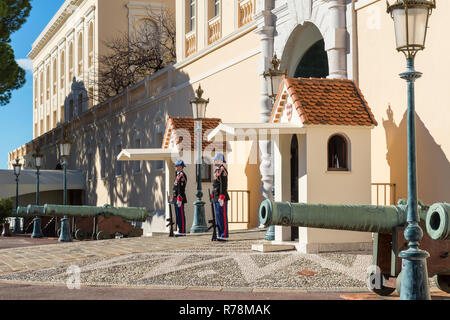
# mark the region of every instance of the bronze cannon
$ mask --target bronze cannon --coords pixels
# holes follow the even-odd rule
[[[404,237],[404,230],[407,224],[407,203],[401,199],[398,206],[344,205],[332,205],[278,202],[264,200],[259,207],[259,215],[260,223],[267,227],[273,225],[297,227],[308,227],[351,231],[374,232],[373,253],[373,264],[379,268],[379,275],[369,274],[367,279],[372,282],[382,283],[377,287],[371,285],[372,291],[380,295],[389,295],[396,289],[400,292],[401,274],[401,258],[397,257],[400,252],[408,248],[408,244]],[[450,217],[450,204],[436,204],[430,207],[420,204],[418,211],[421,219],[420,224],[422,230],[426,230],[421,241],[421,248],[430,254],[427,263],[429,277],[435,276],[436,283],[442,291],[450,293],[450,240]]]
[[[15,216],[24,217],[38,216],[45,217],[72,217],[72,228],[75,238],[79,240],[83,240],[90,235],[98,240],[110,238],[117,232],[129,237],[133,237],[142,235],[142,230],[134,227],[129,221],[144,221],[153,215],[148,213],[146,208],[125,207],[119,208],[106,205],[102,207],[88,206],[77,206],[61,205],[45,204],[44,206],[30,205],[27,207],[18,207]],[[87,230],[93,230],[89,233]]]

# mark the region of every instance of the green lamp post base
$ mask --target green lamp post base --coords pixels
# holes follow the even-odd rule
[[[70,232],[70,227],[69,220],[67,217],[63,217],[65,218],[61,219],[61,231],[60,236],[58,240],[58,242],[72,242],[72,238]]]
[[[208,232],[208,228],[206,224],[205,211],[204,207],[205,203],[205,202],[197,200],[194,204],[194,218],[192,226],[190,230],[190,233],[203,233]]]
[[[268,228],[265,236],[265,240],[274,241],[275,239],[275,225],[274,227],[273,225]]]
[[[31,237],[32,238],[42,238],[43,236],[42,230],[41,227],[41,220],[39,217],[35,217],[33,220],[33,231]]]

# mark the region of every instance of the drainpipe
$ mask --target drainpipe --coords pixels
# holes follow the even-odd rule
[[[357,12],[355,8],[356,0],[352,0],[352,67],[353,73],[352,77],[354,82],[359,86],[359,64],[358,33],[358,29]]]

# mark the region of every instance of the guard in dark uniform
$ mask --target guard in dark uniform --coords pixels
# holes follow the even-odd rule
[[[173,196],[172,200],[174,204],[177,224],[178,230],[175,235],[181,236],[186,234],[186,218],[184,209],[184,205],[187,201],[185,193],[185,189],[187,184],[187,177],[183,170],[186,166],[182,160],[178,160],[175,164],[176,170],[176,175],[173,188]]]
[[[215,208],[216,220],[218,231],[218,241],[225,241],[229,237],[228,220],[227,216],[228,212],[227,204],[228,206],[229,197],[227,189],[228,187],[228,173],[224,165],[226,162],[223,154],[217,154],[214,159],[214,163],[216,167],[214,174],[213,189],[214,202]]]

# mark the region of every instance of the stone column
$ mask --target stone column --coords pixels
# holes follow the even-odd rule
[[[325,36],[325,50],[327,51],[329,62],[329,74],[328,78],[334,78],[345,79],[347,78],[346,55],[346,20],[345,11],[346,9],[345,0],[326,0],[329,4],[328,11],[329,9],[329,19],[330,27],[328,32]]]
[[[269,79],[264,78],[263,73],[269,70],[270,66],[270,62],[273,56],[274,48],[274,34],[275,30],[274,21],[274,16],[271,11],[274,7],[274,0],[262,0],[259,3],[261,11],[257,13],[255,19],[258,23],[258,27],[255,32],[261,36],[261,46],[262,50],[261,59],[258,72],[261,77],[261,96],[260,100],[261,112],[261,123],[267,123],[269,120],[273,105],[272,100],[269,96]],[[272,156],[271,149],[271,142],[263,137],[263,138],[259,140],[259,145],[261,157],[261,162],[260,169],[262,180],[261,192],[264,199],[273,199],[272,193],[273,181]]]

